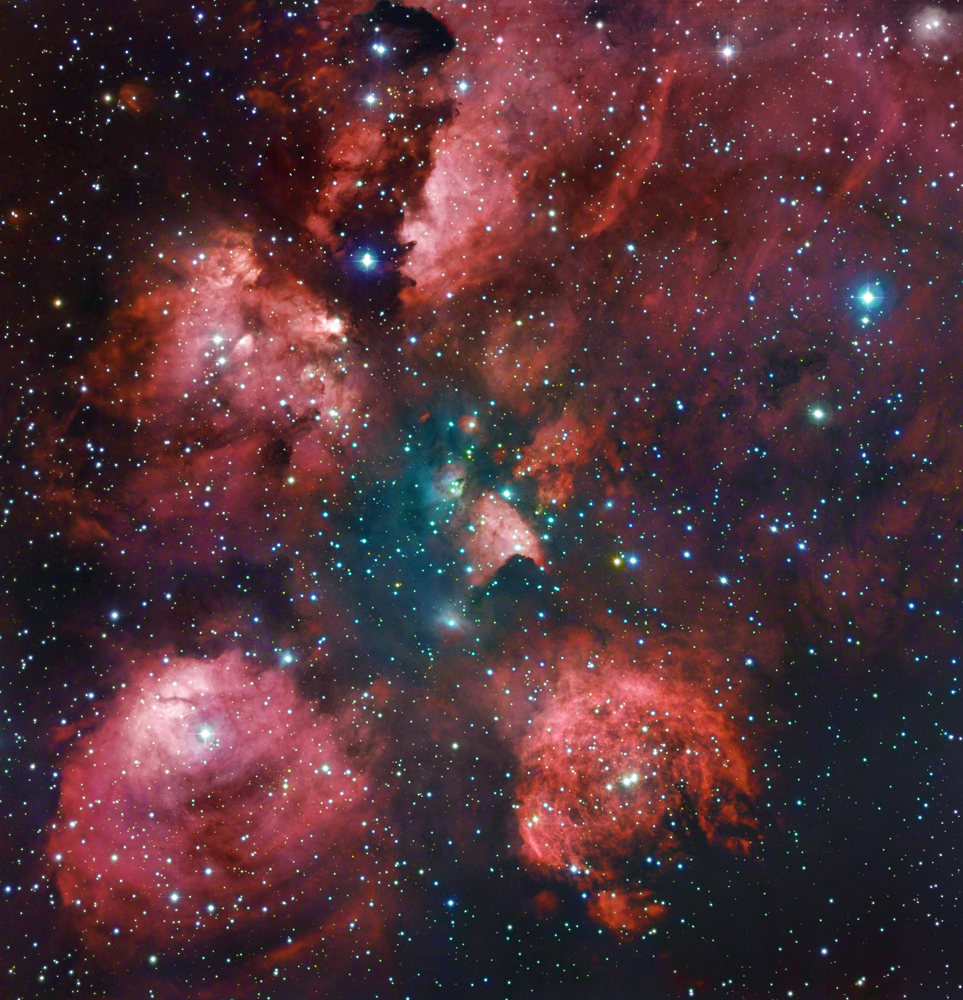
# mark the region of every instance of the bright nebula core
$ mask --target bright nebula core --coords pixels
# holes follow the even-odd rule
[[[963,397],[957,386],[963,317],[963,9],[907,0],[141,0],[123,5],[7,0],[0,40],[0,295],[6,389],[0,396],[0,807],[0,997],[21,1000],[364,1000],[626,998],[939,1000],[963,990],[961,682],[963,579]]]
[[[330,889],[344,872],[346,850],[360,851],[361,805],[369,797],[365,778],[330,722],[313,714],[298,697],[290,677],[272,670],[254,675],[236,654],[206,661],[159,661],[123,690],[104,721],[75,743],[63,767],[59,808],[48,842],[60,898],[89,946],[113,959],[115,928],[127,929],[119,944],[126,958],[146,944],[161,952],[199,948],[210,940],[241,933],[277,908],[317,911],[321,889]]]

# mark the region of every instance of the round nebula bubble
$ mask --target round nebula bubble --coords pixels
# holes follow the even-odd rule
[[[587,888],[608,889],[618,884],[639,856],[673,857],[696,840],[706,840],[734,850],[747,850],[755,827],[750,808],[757,786],[741,737],[725,710],[676,676],[663,676],[657,665],[611,663],[590,665],[564,675],[554,695],[542,704],[521,746],[521,778],[517,793],[524,860],[532,867],[561,875]],[[613,907],[605,900],[596,907],[603,914]]]
[[[345,883],[358,842],[368,788],[333,720],[315,713],[298,695],[291,677],[273,670],[256,673],[239,653],[209,660],[161,659],[140,667],[99,719],[71,748],[62,770],[59,808],[50,826],[47,849],[65,910],[85,942],[107,960],[126,963],[141,953],[199,947],[214,939],[239,941],[249,932],[280,931],[288,922],[309,913],[320,919],[333,907],[333,885]]]

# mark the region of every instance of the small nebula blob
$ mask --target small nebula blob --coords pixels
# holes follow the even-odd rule
[[[461,497],[465,489],[465,485],[468,474],[465,464],[458,462],[452,462],[446,464],[436,472],[432,484],[435,497],[444,500],[453,500]]]
[[[627,890],[619,888],[591,894],[588,904],[588,915],[597,923],[623,936],[630,937],[636,936],[651,928],[664,916],[667,908],[655,900],[651,891],[645,890]]]

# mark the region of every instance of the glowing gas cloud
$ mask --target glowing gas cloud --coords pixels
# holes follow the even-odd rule
[[[752,805],[759,788],[750,757],[731,712],[685,678],[680,659],[665,649],[661,658],[649,652],[634,655],[604,653],[600,657],[564,667],[553,692],[542,694],[533,723],[520,745],[521,776],[517,788],[518,815],[525,861],[535,869],[593,890],[606,890],[592,904],[593,917],[620,930],[639,929],[623,910],[635,910],[624,901],[637,896],[639,874],[645,867],[685,855],[703,842],[715,843],[734,851],[747,851],[757,828]],[[624,899],[617,907],[611,901],[618,896]]]
[[[352,871],[357,882],[359,866],[352,858],[367,834],[371,795],[365,770],[349,753],[349,731],[335,719],[318,714],[298,696],[291,678],[274,670],[258,671],[238,653],[207,660],[161,657],[143,662],[115,698],[72,745],[63,768],[59,809],[51,825],[47,851],[66,914],[73,919],[86,944],[110,962],[124,963],[149,951],[157,957],[203,947],[210,941],[242,941],[263,924],[292,924],[308,914],[323,923],[345,902],[340,886]]]
[[[853,0],[252,0],[86,5],[37,0],[5,5],[0,74],[16,163],[0,171],[0,270],[10,391],[1,393],[0,560],[10,576],[0,613],[3,803],[0,887],[25,917],[1,969],[4,996],[125,1000],[521,1000],[575,996],[810,996],[956,996],[959,983],[915,991],[892,970],[907,953],[925,970],[951,968],[929,922],[937,839],[938,769],[955,745],[963,500],[963,393],[959,393],[962,18],[954,5]],[[926,917],[901,941],[912,901]],[[866,822],[886,802],[889,825]]]

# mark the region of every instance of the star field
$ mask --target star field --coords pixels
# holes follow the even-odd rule
[[[0,41],[0,294],[3,349],[0,620],[0,994],[16,999],[219,1000],[626,997],[938,999],[960,992],[960,657],[963,409],[957,389],[961,267],[963,8],[898,0],[483,0],[154,3],[101,6],[20,0],[7,4]]]

